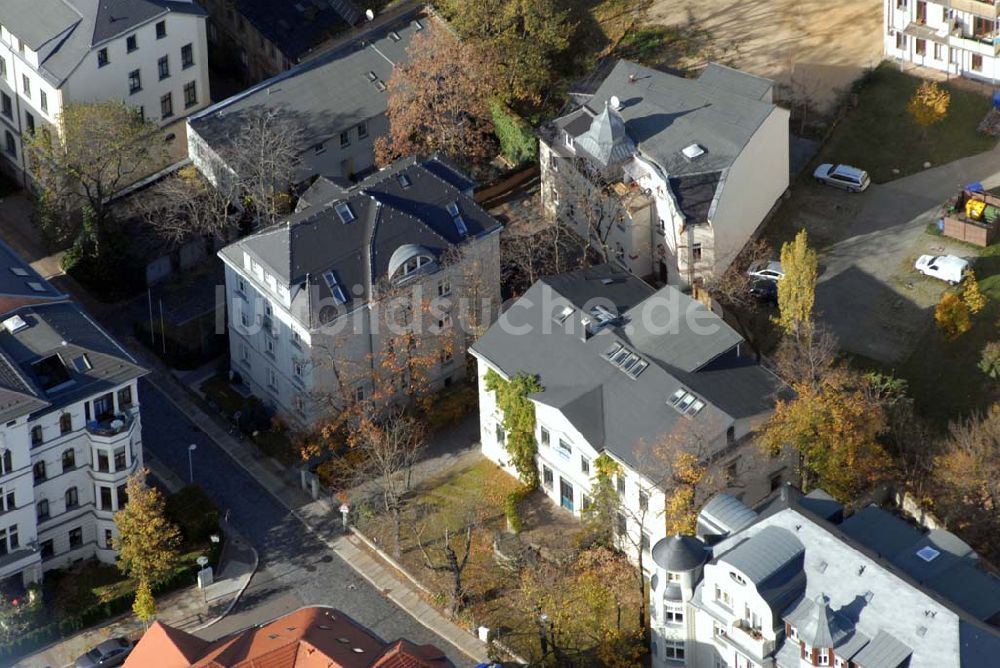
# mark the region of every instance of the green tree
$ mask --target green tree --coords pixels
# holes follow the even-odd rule
[[[479,0],[472,2],[465,0],[441,0],[440,6],[460,36],[491,56],[497,63],[497,78],[491,83],[504,103],[523,102],[533,104],[538,103],[553,83],[557,75],[556,61],[568,48],[574,28],[568,14],[556,0]]]
[[[133,604],[132,609],[134,613],[144,624],[148,629],[148,624],[156,616],[156,606],[151,587],[146,580],[140,580],[137,587]]]
[[[491,369],[486,373],[485,380],[486,388],[495,393],[497,404],[503,413],[502,425],[506,435],[504,445],[521,480],[527,487],[534,489],[538,484],[538,472],[536,463],[537,445],[534,434],[535,428],[535,414],[534,405],[527,396],[532,393],[539,392],[543,390],[535,376],[525,373],[518,374],[508,381]]]
[[[57,241],[72,240],[81,231],[79,226],[72,223],[75,214],[87,204],[92,214],[93,235],[100,239],[108,238],[116,232],[110,199],[122,189],[162,166],[165,161],[166,152],[161,130],[157,124],[143,119],[133,108],[120,101],[105,101],[89,103],[72,102],[64,105],[53,128],[43,128],[28,137],[25,148],[29,168],[48,209],[43,221],[48,226],[47,235]]]
[[[128,502],[125,508],[115,513],[114,519],[120,535],[113,546],[118,550],[118,565],[120,570],[131,578],[154,585],[164,580],[171,575],[178,561],[181,535],[177,526],[168,520],[165,514],[165,500],[160,490],[147,486],[145,480],[148,471],[143,470],[129,477],[126,487]]]
[[[778,282],[778,295],[779,309],[778,324],[787,335],[799,335],[812,327],[813,310],[817,277],[817,256],[815,251],[809,247],[806,230],[801,230],[796,236],[793,242],[783,244],[779,255],[785,277]]]
[[[617,519],[621,506],[621,501],[616,486],[616,479],[623,474],[622,466],[605,453],[601,453],[592,463],[591,504],[583,509],[583,518],[590,535],[595,542],[609,548],[616,547],[615,534]]]

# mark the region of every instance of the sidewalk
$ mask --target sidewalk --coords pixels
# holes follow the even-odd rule
[[[240,466],[253,477],[307,529],[387,597],[422,624],[478,662],[487,661],[487,646],[472,634],[458,626],[422,599],[416,586],[399,578],[387,567],[377,561],[364,550],[359,539],[343,534],[340,515],[329,499],[314,500],[302,490],[287,470],[277,471],[255,451],[252,445],[233,438],[219,417],[208,414],[189,398],[189,390],[158,360],[145,353],[134,341],[129,341],[130,349],[151,372],[147,379],[187,415]]]
[[[223,618],[233,607],[249,583],[258,563],[256,551],[231,529],[227,529],[227,538],[221,559],[222,567],[215,582],[202,590],[192,586],[157,599],[157,620],[189,632],[205,628]],[[143,623],[130,614],[118,618],[102,627],[87,630],[50,646],[43,651],[20,660],[13,668],[57,668],[72,665],[76,658],[106,639],[121,636],[137,638],[145,631]]]

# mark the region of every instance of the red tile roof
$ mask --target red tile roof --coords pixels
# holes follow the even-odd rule
[[[443,668],[452,665],[440,650],[432,645],[417,646],[403,639],[387,645],[376,636],[339,611],[326,607],[307,607],[262,625],[229,635],[211,643],[157,622],[143,637],[124,665],[128,668]]]

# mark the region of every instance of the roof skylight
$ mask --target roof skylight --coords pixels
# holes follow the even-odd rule
[[[697,143],[693,143],[682,149],[682,155],[689,160],[693,160],[705,154],[705,149]]]
[[[450,202],[446,207],[448,212],[451,216],[457,232],[461,236],[466,236],[468,233],[467,227],[461,214],[458,207],[457,202]]]
[[[28,282],[28,286],[35,292],[45,292],[47,288],[38,282],[32,281]]]
[[[684,415],[693,416],[699,413],[705,407],[706,403],[684,388],[680,388],[668,399],[667,403]]]
[[[564,323],[574,311],[574,307],[566,305],[556,314],[554,319],[560,324]]]
[[[926,562],[931,562],[940,555],[940,552],[934,548],[928,545],[923,547],[915,553],[916,555]]]
[[[397,174],[397,180],[402,188],[407,188],[412,184],[411,180],[408,175],[404,173]]]
[[[338,282],[335,275],[332,271],[328,271],[323,274],[324,279],[330,290],[335,300],[341,305],[346,304],[347,300],[346,296]]]
[[[10,271],[15,275],[21,277],[26,277],[29,275],[27,271],[20,267],[10,267]]]
[[[355,215],[347,202],[338,202],[335,206],[335,210],[343,223],[348,223],[355,220]]]
[[[13,315],[3,321],[3,326],[8,332],[13,333],[19,331],[27,326],[27,322],[19,315]]]
[[[635,379],[649,366],[648,362],[622,344],[616,342],[603,353],[603,357],[613,365],[617,367],[631,378]]]

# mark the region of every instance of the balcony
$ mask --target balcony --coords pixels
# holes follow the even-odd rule
[[[137,415],[138,411],[138,407],[133,407],[126,411],[101,420],[94,420],[87,423],[86,428],[90,435],[107,439],[115,437],[130,431]]]
[[[1000,37],[988,35],[974,36],[966,36],[959,33],[948,36],[948,45],[952,48],[956,48],[966,50],[975,54],[990,57],[995,57],[1000,51]]]
[[[957,11],[970,13],[974,15],[994,19],[997,15],[997,7],[994,1],[970,0],[947,0],[944,4],[950,8]]]
[[[772,654],[775,648],[775,642],[764,637],[760,631],[749,627],[748,623],[741,618],[733,622],[728,629],[718,628],[715,636],[718,642],[730,646],[749,657],[759,660]]]

